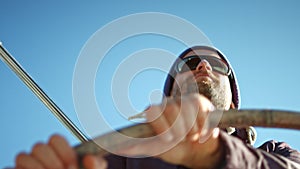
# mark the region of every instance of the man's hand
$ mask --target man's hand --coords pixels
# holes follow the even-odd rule
[[[53,135],[49,140],[47,144],[39,143],[35,144],[31,152],[27,154],[28,153],[20,153],[16,158],[16,164],[15,169],[30,169],[34,168],[39,169],[78,169],[78,163],[76,154],[74,150],[63,137],[57,135]],[[89,169],[105,169],[107,165],[106,161],[103,158],[90,155],[86,155],[83,159],[82,163],[83,163],[84,168]]]
[[[213,111],[214,107],[210,101],[204,96],[197,94],[193,94],[191,95],[185,96],[179,99],[170,98],[166,99],[164,103],[160,105],[150,106],[146,111],[146,116],[149,123],[157,134],[157,138],[151,141],[148,141],[142,144],[136,145],[128,149],[121,151],[121,153],[134,156],[141,155],[154,155],[170,163],[174,164],[183,165],[190,168],[215,168],[222,160],[224,153],[219,138],[219,128],[208,128],[206,123],[209,112]]]

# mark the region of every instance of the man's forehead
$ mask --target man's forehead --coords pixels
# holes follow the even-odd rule
[[[216,57],[220,59],[223,59],[218,55],[219,54],[215,51],[204,49],[195,49],[197,50],[193,50],[187,53],[183,58],[190,56],[197,55],[206,55]]]

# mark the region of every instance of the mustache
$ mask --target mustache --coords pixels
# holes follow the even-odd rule
[[[194,78],[195,77],[203,75],[206,75],[212,78],[215,78],[215,76],[212,71],[208,70],[197,70],[193,71]]]
[[[197,81],[197,78],[201,76],[206,76],[210,77],[214,82],[217,78],[213,73],[212,71],[208,70],[194,70],[190,72],[189,71],[186,75],[186,79],[184,80],[191,81]]]

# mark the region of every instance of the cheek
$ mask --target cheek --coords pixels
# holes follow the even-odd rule
[[[226,76],[222,75],[215,73],[217,74],[214,74],[216,79],[216,83],[220,83],[218,84],[226,90],[228,90],[229,89],[230,91],[230,85],[229,78]]]
[[[230,84],[228,77],[223,77],[225,78],[221,78],[220,81],[220,85],[223,89],[224,87],[224,92],[226,99],[227,97],[226,101],[227,99],[227,104],[228,104],[230,105],[232,101],[232,96]]]

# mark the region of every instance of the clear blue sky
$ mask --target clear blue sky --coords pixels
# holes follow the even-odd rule
[[[172,0],[132,1],[119,1],[106,2],[60,1],[1,1],[0,22],[0,40],[3,44],[43,89],[69,117],[77,125],[81,128],[74,108],[72,94],[72,79],[76,61],[82,47],[93,33],[108,23],[120,17],[141,12],[160,12],[169,13],[185,19],[194,24],[206,34],[215,46],[224,52],[231,62],[238,76],[242,97],[242,108],[262,108],[300,111],[300,92],[298,91],[300,79],[299,73],[300,23],[300,2],[296,0],[284,1],[262,1],[241,2],[236,0],[230,1],[176,1]],[[0,130],[1,134],[0,145],[0,168],[13,165],[15,155],[21,151],[29,151],[34,143],[47,140],[52,134],[57,133],[65,136],[73,146],[80,142],[70,133],[11,71],[4,63],[0,61],[0,94],[1,116]],[[162,88],[164,77],[160,72],[149,73],[145,72],[134,79],[130,91],[133,105],[142,110],[148,104],[147,91]],[[260,145],[264,141],[272,139],[288,142],[293,148],[300,149],[299,139],[300,131],[258,128],[258,138],[256,146]],[[126,42],[115,49],[129,49],[127,55],[137,49],[153,47],[165,49],[177,54],[181,52],[183,48],[175,48],[176,42],[169,45],[158,43],[161,38],[151,37],[149,44]],[[99,99],[112,97],[108,90],[101,89],[101,85],[108,83],[101,80],[101,74],[112,75],[108,72],[100,70],[96,82],[97,95]],[[144,87],[141,82],[149,83],[145,77],[149,76],[159,77],[151,79],[151,83],[156,85]],[[124,122],[112,121],[116,125],[122,126]],[[141,93],[141,88],[147,90]],[[110,111],[110,107],[104,110]]]

